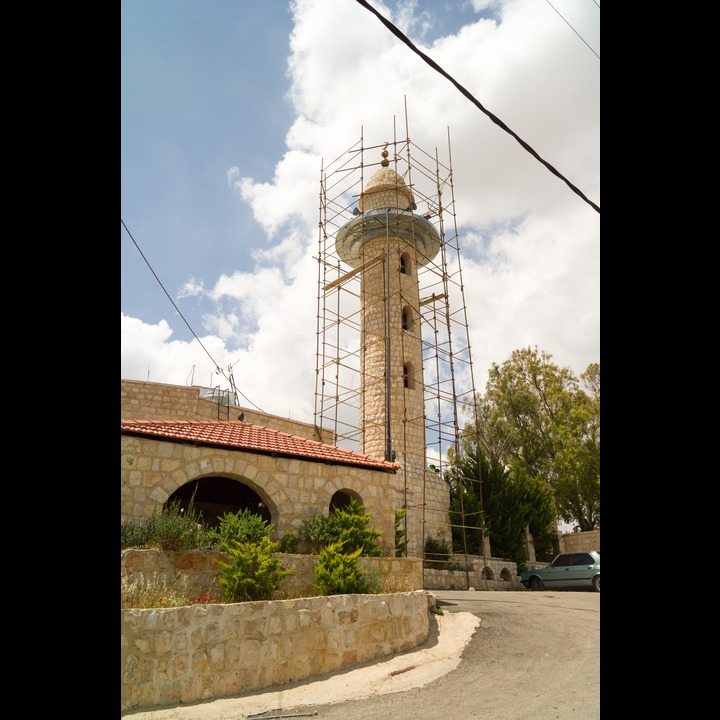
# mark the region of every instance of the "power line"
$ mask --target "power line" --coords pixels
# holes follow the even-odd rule
[[[222,375],[234,386],[234,382],[226,376],[223,370],[210,354],[201,341],[168,292],[143,253],[123,219],[121,217],[121,223],[130,238],[165,294],[172,304],[178,314],[185,323],[193,336],[210,359],[215,366],[217,372]],[[264,412],[243,394],[235,388],[237,392],[260,412]]]
[[[356,1],[372,13],[396,36],[428,64],[447,79],[465,96],[492,120],[496,124],[517,140],[521,146],[540,162],[552,173],[567,184],[569,188],[600,214],[600,207],[587,198],[581,191],[550,164],[546,161],[527,143],[523,140],[495,115],[489,111],[466,89],[455,80],[430,58],[419,50],[400,30],[378,12],[364,0]]]
[[[600,57],[593,49],[572,26],[548,0],[546,0],[547,3],[575,33],[588,48],[595,54],[598,59],[600,59]]]

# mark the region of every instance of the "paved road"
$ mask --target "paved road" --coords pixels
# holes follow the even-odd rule
[[[590,592],[524,591],[433,591],[443,612],[431,636],[421,648],[372,664],[304,684],[298,683],[271,691],[170,708],[123,714],[129,720],[232,720],[316,717],[320,720],[506,720],[600,720],[600,594]]]

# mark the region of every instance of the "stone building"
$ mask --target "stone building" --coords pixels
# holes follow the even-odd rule
[[[410,162],[402,173],[390,166],[386,142],[381,161],[361,162],[360,167],[380,166],[362,186],[350,219],[336,228],[321,222],[332,258],[320,251],[321,261],[335,273],[333,281],[326,281],[320,294],[342,291],[357,281],[359,290],[348,293],[358,298],[357,386],[359,419],[355,447],[344,447],[335,422],[328,422],[323,408],[309,424],[260,413],[233,404],[229,395],[198,387],[183,387],[127,380],[121,381],[121,520],[144,520],[168,502],[191,503],[212,523],[224,512],[249,507],[273,524],[275,540],[290,530],[298,533],[304,520],[317,513],[326,516],[355,498],[371,513],[373,527],[382,532],[381,543],[387,555],[394,555],[396,514],[403,510],[408,556],[421,557],[428,536],[450,542],[449,488],[438,468],[428,458],[428,385],[424,376],[428,343],[422,333],[432,312],[435,336],[447,336],[446,346],[435,340],[436,355],[460,365],[463,350],[450,346],[451,327],[438,330],[437,318],[449,318],[448,297],[452,290],[446,252],[452,245],[443,230],[452,216],[452,203],[442,198],[449,180],[441,180],[439,171],[430,174],[437,185],[436,197],[421,195],[410,179]],[[441,464],[449,443],[457,442],[459,396],[439,397],[436,417],[449,418],[448,440],[440,441],[434,463]],[[436,357],[434,372],[455,388],[453,369],[439,371]],[[392,162],[397,169],[403,155],[397,142]],[[341,361],[318,357],[336,372]],[[431,282],[420,283],[423,271],[436,275]],[[441,437],[440,421],[435,422],[434,436]],[[445,212],[445,223],[429,217]],[[327,323],[334,328],[342,324],[342,317]],[[329,397],[343,394],[334,386]],[[337,217],[349,214],[347,205]],[[326,383],[323,367],[317,373]]]

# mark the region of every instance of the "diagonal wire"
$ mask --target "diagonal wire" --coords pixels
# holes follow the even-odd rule
[[[121,223],[130,238],[155,278],[165,294],[168,298],[177,312],[201,347],[216,367],[216,371],[228,379],[223,370],[213,358],[182,313],[160,280],[134,238],[132,234],[122,218]],[[260,408],[249,400],[245,395],[238,391],[238,393],[259,411],[263,412]]]
[[[521,146],[546,167],[550,172],[563,181],[580,197],[600,214],[600,207],[586,197],[582,191],[573,184],[549,163],[542,158],[528,143],[523,140],[495,115],[489,111],[466,89],[456,81],[429,57],[423,53],[395,26],[374,9],[366,0],[357,0],[357,2],[375,15],[395,35],[413,51],[421,57],[428,64],[447,79],[465,96],[492,120],[496,124],[517,140]]]
[[[595,54],[598,59],[600,59],[600,57],[588,43],[584,39],[561,14],[548,0],[546,0],[547,3],[558,15],[571,29],[591,51]]]

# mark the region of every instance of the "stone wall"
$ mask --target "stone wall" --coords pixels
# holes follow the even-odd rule
[[[430,608],[435,602],[424,590],[382,595],[341,595],[260,602],[194,605],[172,608],[121,610],[121,712],[135,708],[147,708],[224,697],[313,677],[374,660],[419,646],[427,640],[430,628]]]
[[[430,568],[424,568],[424,588],[430,590],[450,589],[455,590],[467,590],[471,588],[478,590],[523,590],[517,570],[516,562],[497,558],[487,558],[484,562],[482,557],[467,555],[467,563],[464,556],[453,556],[450,562],[463,566],[462,570],[453,570]]]
[[[204,594],[222,596],[222,591],[218,579],[221,571],[217,561],[227,561],[227,555],[221,551],[195,550],[183,552],[165,552],[154,549],[126,549],[121,551],[121,582],[125,587],[141,584],[151,584],[167,591],[181,593],[193,598]],[[359,564],[365,571],[378,577],[384,592],[401,592],[423,589],[422,561],[418,558],[362,557]],[[288,599],[316,595],[314,574],[318,556],[312,555],[278,553],[284,569],[292,569],[292,574],[282,579],[273,599]]]
[[[600,528],[590,531],[564,534],[560,536],[559,541],[560,552],[588,551],[591,550],[600,551]]]
[[[239,413],[243,413],[245,422],[309,439],[327,443],[333,443],[333,434],[330,429],[317,427],[311,424],[262,413],[235,405],[224,405],[216,400],[200,395],[209,389],[196,386],[185,387],[151,382],[121,380],[121,419],[212,420],[237,420]]]

